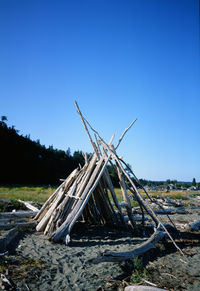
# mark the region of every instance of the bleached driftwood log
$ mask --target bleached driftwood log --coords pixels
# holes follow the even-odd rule
[[[58,229],[52,236],[53,241],[57,242],[62,239],[62,236],[65,235],[65,243],[68,243],[70,239],[69,234],[74,224],[83,211],[85,206],[87,203],[98,182],[103,173],[103,171],[110,157],[110,155],[105,161],[105,156],[101,156],[103,157],[98,161],[98,164],[95,169],[83,193],[81,197],[83,199],[78,201],[75,207],[68,216],[66,220]],[[103,164],[104,162],[104,164],[101,170],[100,169],[102,165]],[[99,171],[100,170],[100,172],[98,176],[97,175]]]
[[[121,169],[118,167],[117,166],[117,170],[120,183],[122,193],[125,204],[125,205],[129,219],[131,225],[135,231],[136,232],[138,232],[136,222],[135,223],[134,218],[132,213],[132,209],[129,197],[127,192],[125,183],[122,173]]]
[[[38,208],[34,206],[30,203],[26,201],[21,201],[23,200],[18,199],[19,202],[23,204],[30,210],[36,212],[40,211],[39,210]]]
[[[62,187],[59,187],[59,189],[56,194],[58,194],[53,198],[55,198],[50,204],[50,198],[49,201],[49,207],[47,211],[42,211],[46,209],[44,207],[40,212],[35,219],[41,215],[42,214],[44,214],[42,218],[38,224],[36,228],[37,231],[43,231],[45,228],[47,224],[49,219],[53,212],[56,208],[58,204],[63,197],[64,195],[64,191],[62,190],[66,187],[69,187],[74,181],[77,175],[77,169],[75,169],[65,181],[65,182],[62,183]]]
[[[54,192],[47,200],[43,205],[39,212],[37,214],[34,219],[37,220],[41,220],[41,219],[52,205],[52,204],[54,200],[57,196],[57,195],[60,190],[61,189],[67,184],[69,183],[70,185],[69,181],[72,182],[74,177],[74,180],[78,171],[78,169],[75,169],[67,178]]]

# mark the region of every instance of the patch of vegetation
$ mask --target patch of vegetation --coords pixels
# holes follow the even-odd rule
[[[31,201],[35,202],[44,203],[53,192],[54,192],[56,188],[54,187],[37,187],[31,186],[27,187],[18,186],[20,187],[0,187],[0,198],[15,200],[20,199],[24,201]]]
[[[14,199],[0,199],[0,212],[8,212],[14,210],[12,209],[20,210],[18,209],[22,210],[26,210],[26,209],[25,205],[19,202],[18,200]]]
[[[0,258],[0,273],[4,274],[8,273],[10,278],[15,281],[16,280],[21,281],[27,278],[35,272],[44,268],[44,261],[40,259],[36,258],[31,258],[6,256],[2,258]]]
[[[141,282],[143,278],[144,279],[149,279],[150,275],[148,273],[146,269],[143,265],[142,260],[137,257],[136,256],[133,260],[133,270],[130,280],[132,283],[136,283],[137,284]]]
[[[190,199],[188,197],[188,193],[178,192],[167,192],[169,193],[163,192],[157,192],[155,193],[156,192],[150,194],[150,196],[154,198],[157,198],[161,196],[174,199],[179,199],[186,200]]]

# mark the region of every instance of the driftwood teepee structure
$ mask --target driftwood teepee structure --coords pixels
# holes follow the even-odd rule
[[[149,214],[157,229],[161,226],[162,230],[170,236],[165,227],[160,221],[148,204],[141,196],[133,180],[139,182],[132,171],[133,179],[128,175],[124,168],[127,167],[126,163],[117,155],[116,151],[124,136],[134,123],[135,119],[129,127],[125,130],[116,146],[112,145],[113,137],[107,145],[104,141],[83,116],[76,102],[75,104],[91,143],[94,151],[90,157],[85,156],[85,164],[82,168],[74,170],[49,198],[35,217],[38,223],[36,229],[43,232],[54,242],[64,242],[67,244],[70,240],[70,233],[77,220],[81,218],[86,222],[98,224],[105,224],[113,226],[120,226],[127,227],[127,222],[124,218],[128,216],[129,224],[132,228],[134,232],[138,232],[138,227],[133,215],[130,199],[130,195],[127,191],[137,200],[141,209],[142,217],[142,223],[144,223],[144,213]],[[116,169],[118,176],[126,211],[122,211],[121,207],[114,190],[111,179],[108,172],[107,165],[110,162]],[[156,231],[150,240],[155,241],[164,234],[160,235]],[[94,133],[95,141],[92,138],[91,131]]]

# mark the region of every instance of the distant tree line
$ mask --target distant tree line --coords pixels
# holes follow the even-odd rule
[[[0,163],[1,167],[0,184],[5,185],[23,184],[24,185],[56,185],[60,183],[59,178],[65,178],[70,174],[72,170],[79,166],[84,164],[84,158],[81,151],[75,151],[72,156],[69,149],[66,151],[55,149],[51,145],[48,149],[43,145],[41,145],[39,140],[35,141],[31,141],[30,136],[25,136],[19,135],[19,133],[14,126],[8,127],[6,123],[7,119],[6,116],[2,116],[0,123]]]
[[[30,138],[30,135],[22,136],[24,135],[19,135],[19,131],[13,126],[9,127],[7,124],[7,117],[2,115],[0,123],[0,165],[1,169],[0,180],[0,185],[58,185],[60,182],[60,178],[65,178],[76,168],[80,165],[84,166],[84,159],[82,151],[75,151],[72,155],[69,147],[66,151],[55,149],[51,145],[47,148],[43,145],[41,145],[39,140],[33,142]],[[200,189],[200,182],[198,185],[194,177],[192,182],[178,182],[177,180],[155,181],[139,179],[139,183],[132,178],[137,186],[148,186],[153,187],[157,186],[174,184],[176,186],[181,186],[187,188],[191,186],[198,186]],[[114,187],[119,187],[118,175],[114,166],[108,164],[108,170],[112,180]],[[126,171],[131,175],[131,166],[127,163]]]

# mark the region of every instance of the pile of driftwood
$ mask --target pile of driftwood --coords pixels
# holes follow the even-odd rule
[[[144,223],[146,213],[152,220],[155,227],[155,232],[148,242],[153,243],[162,237],[165,232],[171,238],[167,230],[147,202],[143,198],[135,185],[139,182],[132,171],[132,178],[125,169],[127,165],[122,159],[118,157],[116,151],[124,136],[134,123],[135,119],[123,133],[116,146],[113,145],[113,136],[108,144],[101,138],[97,131],[94,130],[89,123],[83,116],[76,102],[75,103],[78,111],[93,148],[94,152],[89,158],[85,155],[85,165],[81,168],[75,169],[50,197],[37,214],[35,218],[38,223],[36,229],[43,232],[54,242],[64,242],[68,244],[70,240],[70,233],[74,225],[78,219],[89,223],[100,224],[106,224],[112,226],[118,226],[127,227],[127,216],[129,225],[136,234],[138,231],[138,224],[134,217],[130,199],[132,198],[138,202],[142,215],[142,225]],[[110,162],[117,172],[125,207],[125,212],[121,207],[116,195],[107,167]],[[91,132],[95,134],[93,139]],[[146,191],[146,195],[151,199]]]

